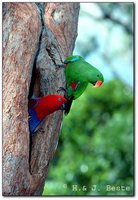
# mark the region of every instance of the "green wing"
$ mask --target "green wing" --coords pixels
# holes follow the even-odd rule
[[[68,63],[68,64],[65,70],[65,73],[68,84],[69,83],[73,81],[76,82],[80,81],[81,82],[90,82],[93,77],[95,77],[95,73],[96,75],[98,70],[92,66],[88,63],[84,61],[79,61],[72,63]]]
[[[89,83],[81,83],[79,82],[76,89],[74,89],[71,87],[72,86],[67,84],[67,95],[69,99],[73,97],[75,98],[73,99],[76,99],[82,95],[82,94],[85,90],[88,84]]]

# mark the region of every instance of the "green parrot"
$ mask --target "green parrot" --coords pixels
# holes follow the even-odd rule
[[[68,102],[66,106],[65,114],[68,114],[73,100],[78,99],[76,98],[80,97],[85,90],[89,82],[90,83],[95,87],[97,87],[101,86],[104,81],[104,78],[101,72],[93,66],[84,60],[81,56],[77,55],[67,57],[64,61],[65,66],[66,65],[65,69],[66,85],[66,94],[65,96],[68,100]]]

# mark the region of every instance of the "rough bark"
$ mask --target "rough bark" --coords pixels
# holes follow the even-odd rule
[[[64,70],[56,67],[56,64],[61,64],[62,60],[69,55],[72,54],[77,33],[77,24],[79,9],[79,3],[4,3],[3,6],[3,195],[7,196],[18,195],[41,195],[47,174],[49,164],[52,158],[57,146],[63,114],[61,110],[48,116],[38,131],[37,135],[30,138],[28,124],[28,96],[43,96],[49,94],[55,94],[60,86],[65,86]]]

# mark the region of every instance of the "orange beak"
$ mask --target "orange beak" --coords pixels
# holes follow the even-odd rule
[[[97,81],[95,85],[93,87],[97,88],[98,87],[102,85],[104,83],[101,81]]]

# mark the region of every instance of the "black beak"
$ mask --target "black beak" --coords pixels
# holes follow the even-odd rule
[[[66,108],[66,103],[63,103],[60,108],[60,110],[65,110]]]

